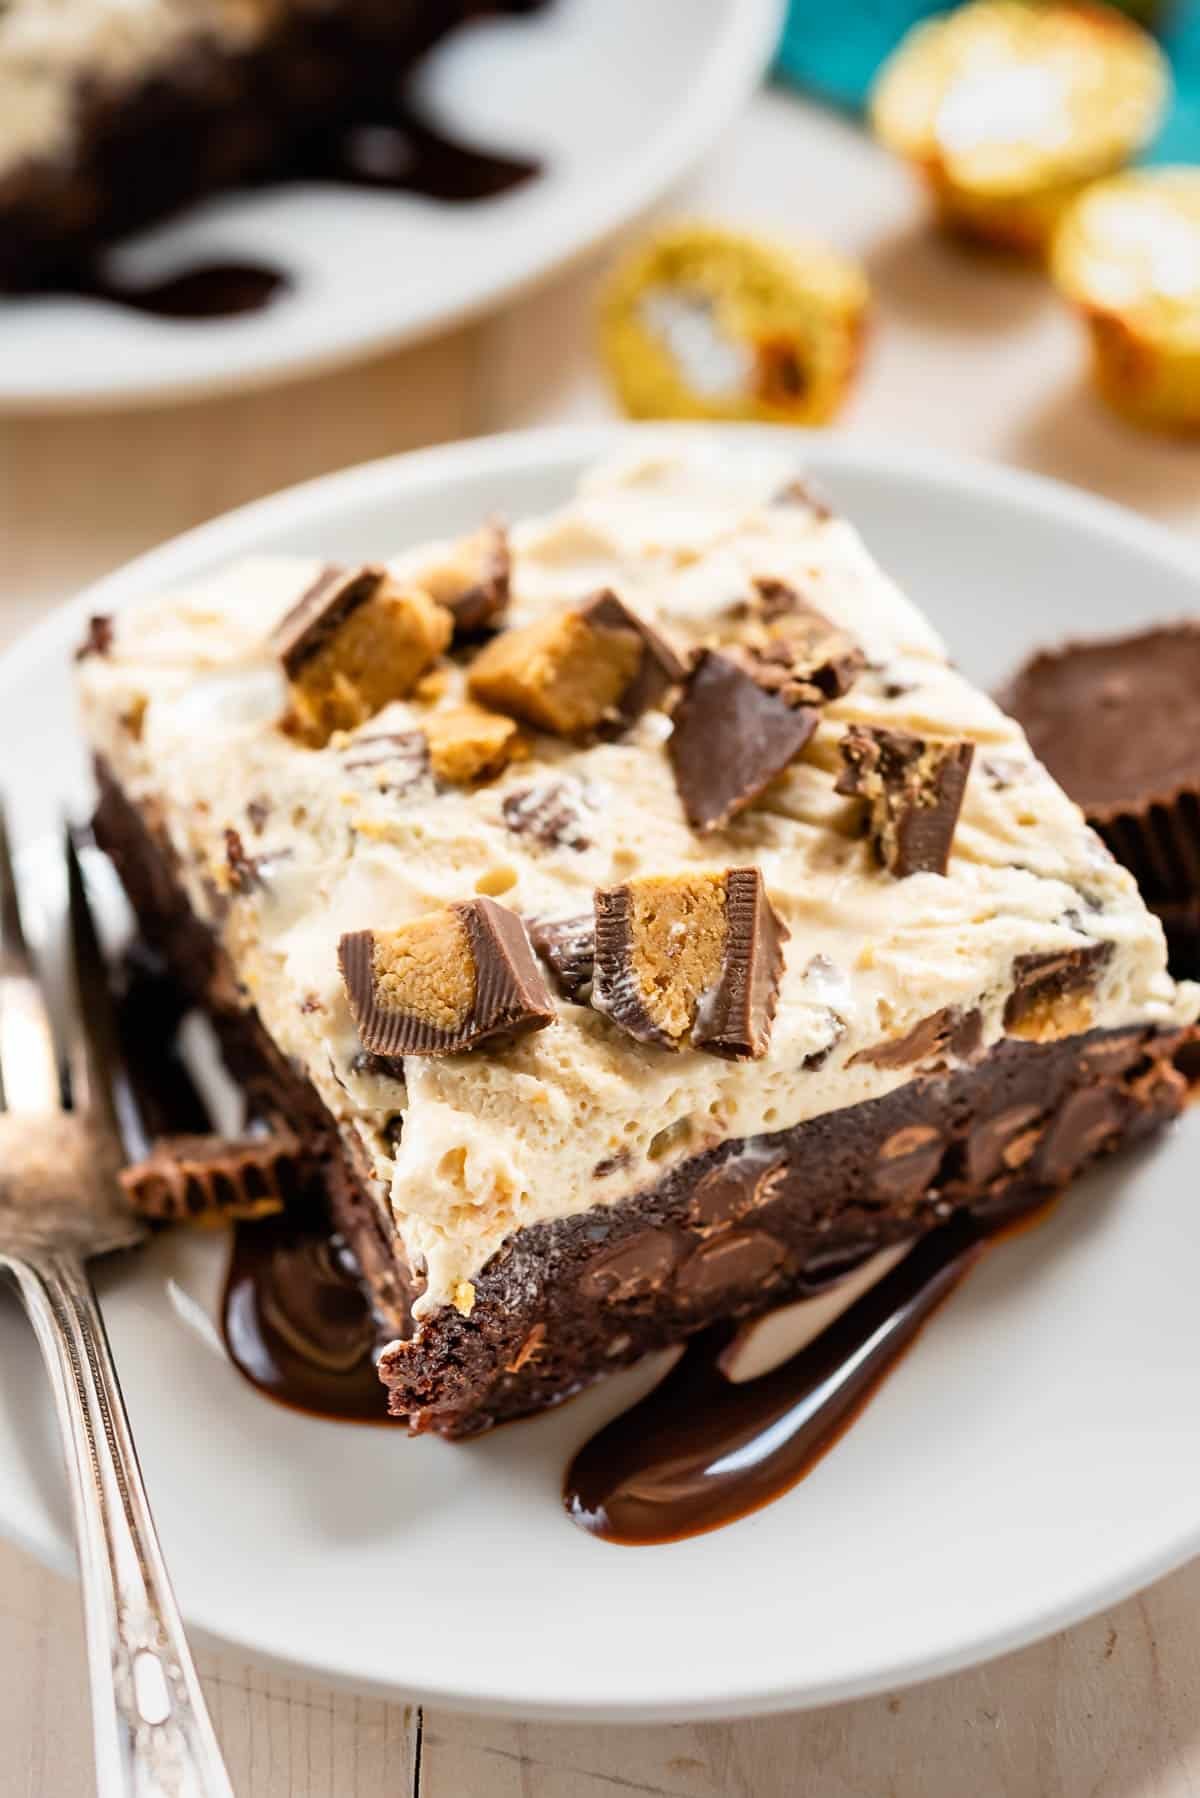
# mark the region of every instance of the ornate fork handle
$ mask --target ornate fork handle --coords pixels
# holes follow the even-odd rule
[[[0,1255],[22,1294],[49,1372],[68,1465],[79,1550],[92,1695],[97,1785],[101,1798],[233,1798],[160,1551],[103,1323],[85,1269],[75,1256],[49,1252],[26,1258]]]

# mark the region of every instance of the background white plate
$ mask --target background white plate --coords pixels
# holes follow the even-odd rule
[[[780,33],[781,0],[556,0],[546,12],[528,17],[481,21],[456,33],[425,61],[416,89],[436,120],[473,143],[545,159],[545,173],[523,188],[491,201],[466,206],[316,184],[242,193],[216,200],[139,238],[121,266],[152,279],[197,260],[263,259],[293,274],[294,288],[257,316],[203,323],[159,321],[101,302],[60,298],[0,299],[0,406],[41,410],[136,404],[254,385],[336,364],[449,325],[506,298],[574,258],[651,203],[685,171],[734,115],[761,76]]]
[[[950,1669],[1023,1642],[1109,1603],[1200,1550],[1200,1308],[1194,1298],[1200,1227],[1195,1185],[1200,1113],[1192,1112],[1167,1140],[1082,1185],[1042,1227],[996,1249],[941,1312],[847,1437],[803,1485],[768,1510],[714,1535],[660,1549],[621,1549],[586,1538],[558,1508],[559,1479],[572,1449],[648,1378],[634,1373],[546,1416],[463,1446],[308,1420],[263,1400],[179,1318],[167,1280],[195,1293],[218,1277],[219,1243],[177,1235],[102,1279],[105,1307],[166,1549],[188,1619],[251,1654],[370,1690],[397,1690],[430,1703],[541,1715],[640,1718],[728,1715],[828,1701]],[[796,434],[796,455],[861,525],[871,545],[937,622],[969,673],[990,684],[1032,643],[1073,630],[1102,630],[1197,610],[1198,566],[1180,544],[1123,512],[1032,478],[903,449]],[[0,662],[5,785],[13,790],[18,834],[26,843],[55,831],[64,799],[87,791],[71,717],[69,655],[87,611],[118,606],[252,549],[362,556],[556,502],[612,433],[546,432],[483,440],[370,465],[251,506],[143,558],[58,613]],[[0,1302],[0,1528],[58,1566],[70,1564],[67,1517],[50,1417],[32,1341],[12,1304]]]

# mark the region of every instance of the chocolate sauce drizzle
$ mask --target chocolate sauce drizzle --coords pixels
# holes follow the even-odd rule
[[[852,1422],[933,1311],[961,1280],[982,1251],[986,1238],[980,1226],[965,1218],[934,1231],[813,1342],[774,1371],[737,1385],[721,1372],[721,1358],[732,1337],[728,1326],[717,1326],[694,1339],[674,1368],[643,1400],[608,1424],[579,1451],[567,1472],[563,1496],[567,1512],[580,1527],[608,1541],[634,1545],[668,1543],[716,1529],[770,1503],[803,1479]]]
[[[388,109],[378,108],[338,130],[313,135],[299,146],[280,180],[331,182],[345,186],[412,193],[446,204],[469,204],[497,197],[531,180],[541,171],[539,161],[471,145],[438,131],[407,102]],[[120,276],[102,256],[81,271],[56,283],[53,291],[107,302],[158,318],[181,321],[223,318],[259,312],[293,287],[289,274],[267,262],[235,260],[190,264],[155,282]]]

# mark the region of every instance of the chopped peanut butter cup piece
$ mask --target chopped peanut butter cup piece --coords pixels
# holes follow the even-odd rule
[[[790,705],[819,705],[846,694],[865,665],[866,658],[856,641],[786,583],[773,577],[754,580],[754,597],[732,608],[729,625],[709,646],[730,652],[765,690],[777,694]]]
[[[532,920],[529,926],[530,939],[536,952],[548,966],[561,993],[573,1002],[586,1004],[593,979],[595,944],[595,921],[592,912],[570,918]]]
[[[488,780],[500,773],[519,749],[521,741],[519,728],[510,717],[469,704],[432,713],[423,722],[432,770],[439,780],[452,785],[462,785]]]
[[[703,650],[676,711],[668,749],[680,798],[690,825],[701,833],[720,828],[749,804],[802,752],[816,730],[820,709],[814,705],[791,705],[778,693],[767,690],[753,673],[730,652]]]
[[[156,1140],[148,1157],[122,1170],[118,1178],[133,1208],[143,1215],[165,1221],[234,1219],[250,1220],[280,1212],[288,1200],[297,1196],[303,1185],[302,1144],[291,1131],[281,1127],[269,1135],[231,1139],[204,1135],[167,1136]]]
[[[606,589],[578,607],[501,634],[483,648],[470,669],[468,684],[472,697],[543,730],[568,737],[587,736],[604,727],[618,730],[627,727],[685,677],[685,667],[667,641]]]
[[[449,613],[420,588],[400,586],[380,567],[369,566],[348,570],[328,566],[275,629],[271,640],[289,680],[292,730],[312,747],[322,747],[334,731],[355,729],[391,700],[405,697],[451,639],[453,624]]]
[[[898,879],[926,871],[944,876],[975,747],[968,741],[931,741],[904,731],[854,726],[842,737],[841,748],[844,766],[835,786],[835,792],[867,801],[868,829],[879,863]]]
[[[1012,966],[1013,985],[1004,1010],[1004,1029],[1010,1035],[1044,1043],[1087,1031],[1093,1022],[1090,995],[1115,950],[1112,941],[1099,941],[1062,951],[1036,952],[1018,956]]]
[[[779,989],[787,930],[769,903],[759,870],[737,867],[724,872],[642,877],[619,887],[596,891],[593,1006],[637,1039],[672,1049],[690,1046],[732,1059],[758,1058],[766,1052]]]
[[[495,627],[508,606],[510,594],[511,556],[507,534],[503,526],[494,522],[459,543],[445,561],[420,571],[420,582],[424,589],[452,614],[455,638],[468,638]]]
[[[515,913],[487,898],[477,898],[422,916],[392,931],[358,931],[341,936],[337,954],[350,1006],[364,1051],[387,1062],[410,1055],[442,1055],[466,1050],[492,1036],[540,1029],[554,1020],[554,1004],[534,957],[524,923]]]

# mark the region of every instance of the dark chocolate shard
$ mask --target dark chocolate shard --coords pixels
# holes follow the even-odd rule
[[[1004,1024],[1007,1033],[1037,1037],[1069,1034],[1087,1027],[1087,1020],[1075,1017],[1070,1002],[1089,992],[1112,957],[1115,948],[1111,941],[1098,941],[1058,951],[1036,952],[1017,956],[1012,965],[1013,987],[1005,1005]]]
[[[592,846],[585,827],[587,821],[584,812],[585,792],[580,782],[568,777],[519,788],[506,795],[501,808],[505,825],[516,834],[528,837],[544,846],[582,851]]]
[[[667,745],[679,794],[690,826],[701,832],[719,829],[748,805],[800,754],[816,730],[819,714],[817,706],[792,706],[765,688],[728,653],[708,650],[702,652],[674,715],[674,729]]]
[[[867,801],[868,829],[879,863],[898,879],[925,871],[944,876],[975,747],[964,740],[943,741],[929,740],[905,731],[853,726],[842,739],[841,749],[844,765],[834,791]]]
[[[726,878],[727,937],[720,978],[700,999],[692,1032],[692,1045],[731,1060],[756,1059],[766,1053],[777,1004],[783,968],[783,945],[790,933],[769,902],[761,874],[757,869],[739,868],[730,870]]]
[[[444,591],[435,583],[433,594],[453,615],[455,640],[476,636],[495,627],[509,605],[511,579],[511,553],[507,533],[502,524],[494,521],[485,527],[463,550],[476,565],[472,570],[474,578],[457,591]]]
[[[559,990],[565,998],[576,1003],[587,1003],[593,979],[595,934],[594,915],[590,913],[568,918],[531,920],[528,927],[533,948],[550,969]]]
[[[554,1020],[554,1007],[521,917],[491,899],[482,897],[455,904],[387,932],[361,930],[341,936],[338,949],[339,965],[364,1052],[389,1064],[411,1055],[439,1055],[465,1051],[488,1039],[543,1028]]]
[[[307,1169],[300,1139],[283,1125],[266,1135],[226,1138],[208,1135],[167,1136],[156,1140],[148,1157],[120,1171],[119,1180],[133,1208],[145,1216],[165,1221],[207,1218],[253,1219],[276,1213],[303,1191]]]
[[[343,765],[348,772],[357,774],[380,792],[400,794],[432,782],[429,745],[423,731],[412,731],[358,736],[349,743],[343,753]]]
[[[595,893],[595,953],[592,1005],[638,1040],[673,1049],[690,1046],[732,1059],[758,1058],[766,1052],[778,995],[787,930],[770,905],[759,869],[739,867],[725,872],[644,877]]]
[[[105,614],[93,614],[88,621],[86,634],[75,653],[75,662],[81,662],[91,657],[105,657],[110,654],[114,639],[114,627],[111,615]]]
[[[309,659],[316,654],[358,606],[370,598],[385,577],[385,570],[375,564],[349,569],[327,564],[274,629],[271,636],[272,646],[289,678],[294,677]]]

